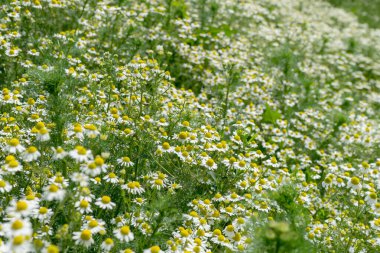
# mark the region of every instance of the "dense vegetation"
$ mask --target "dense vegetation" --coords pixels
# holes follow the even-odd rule
[[[9,0],[1,2],[0,23],[0,252],[142,252],[146,253],[179,252],[380,252],[380,205],[377,192],[380,186],[380,33],[352,14],[319,0],[64,0]]]

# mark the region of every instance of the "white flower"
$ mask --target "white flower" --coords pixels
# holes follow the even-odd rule
[[[34,209],[33,212],[33,217],[36,218],[42,222],[44,221],[48,221],[52,216],[54,214],[52,210],[46,207],[43,206],[38,209]]]
[[[111,183],[116,184],[120,181],[119,180],[115,174],[115,173],[112,172],[110,173],[104,177],[103,178],[106,182],[110,182]]]
[[[348,187],[354,189],[352,190],[357,190],[361,189],[362,185],[361,186],[360,179],[357,177],[352,177],[347,184]]]
[[[40,141],[44,142],[45,141],[49,141],[50,139],[49,130],[45,127],[44,127],[40,129],[39,130],[36,137],[37,140]]]
[[[141,186],[139,182],[135,181],[132,181],[122,186],[122,189],[125,189],[129,192],[127,193],[136,194],[140,194],[144,192],[144,190]]]
[[[153,246],[148,249],[146,249],[142,252],[145,253],[161,253],[165,252],[161,250],[159,246]]]
[[[110,238],[105,239],[102,243],[101,246],[101,247],[104,252],[108,252],[111,251],[112,247],[113,249],[114,244],[113,240]]]
[[[113,209],[116,205],[116,204],[112,202],[110,197],[108,196],[103,196],[100,198],[98,198],[96,202],[94,203],[98,206],[103,209]]]
[[[30,201],[23,199],[22,200],[16,201],[17,200],[12,200],[8,208],[7,209],[7,213],[10,215],[17,217],[26,217],[30,215],[35,208],[36,206],[36,202],[34,201]]]
[[[85,225],[84,225],[82,229],[88,229],[94,234],[96,234],[103,230],[104,230],[105,221],[99,220],[93,218],[88,220],[87,221]]]
[[[92,233],[90,230],[86,229],[85,230],[78,232],[74,232],[73,235],[73,239],[74,239],[76,244],[84,246],[88,248],[90,246],[94,243],[94,241],[92,237]]]
[[[91,159],[93,159],[93,157],[91,151],[92,150],[87,150],[82,146],[76,146],[75,149],[69,152],[69,155],[78,162],[87,162]]]
[[[31,236],[33,232],[31,223],[28,220],[24,219],[25,220],[16,218],[12,219],[8,222],[3,224],[3,231],[4,233],[8,238],[22,235],[23,236]]]
[[[114,230],[114,233],[115,237],[122,241],[127,242],[129,242],[133,240],[134,238],[134,234],[130,231],[130,227],[126,225]]]
[[[202,161],[202,165],[206,168],[210,170],[215,170],[217,169],[217,165],[213,159],[211,158],[207,158],[209,159],[203,159]]]
[[[376,230],[380,230],[380,218],[370,221],[370,224],[372,228]]]
[[[33,146],[29,146],[23,154],[23,160],[27,162],[30,162],[38,159],[41,155],[41,154],[37,149],[37,148]]]
[[[77,201],[74,206],[81,214],[87,213],[91,213],[92,211],[90,203],[92,201],[90,201],[84,199]]]
[[[9,182],[6,181],[2,179],[0,179],[0,192],[2,193],[9,192],[12,188],[12,187]]]
[[[18,139],[14,138],[12,138],[12,139],[8,141],[6,146],[4,147],[4,151],[11,153],[23,152],[25,149],[25,147],[21,145]]]
[[[59,187],[59,186],[55,184],[53,184],[46,186],[44,189],[44,198],[49,201],[55,200],[60,201],[61,201],[64,199],[65,195],[65,191]]]
[[[135,164],[129,159],[131,158],[124,156],[126,157],[124,157],[117,159],[117,161],[120,165],[124,166],[129,167],[133,166]]]
[[[67,153],[62,147],[58,147],[56,148],[52,147],[52,149],[54,153],[53,159],[55,160],[62,159],[67,155]]]

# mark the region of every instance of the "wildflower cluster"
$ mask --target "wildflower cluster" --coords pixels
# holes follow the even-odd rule
[[[202,0],[123,0],[9,0],[1,4],[0,27],[0,252],[142,252],[146,253],[175,252],[228,252],[245,251],[259,246],[249,228],[253,223],[268,224],[269,239],[277,238],[289,242],[289,223],[295,220],[273,221],[277,217],[288,217],[292,214],[280,198],[272,197],[287,187],[293,188],[292,202],[304,210],[302,238],[322,252],[380,252],[380,203],[378,199],[380,172],[380,32],[361,24],[352,16],[321,1],[297,0],[220,1]]]

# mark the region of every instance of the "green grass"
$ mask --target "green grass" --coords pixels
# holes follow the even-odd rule
[[[374,28],[380,28],[380,0],[326,0],[333,5],[351,12],[356,15],[361,23],[367,23],[369,27]]]

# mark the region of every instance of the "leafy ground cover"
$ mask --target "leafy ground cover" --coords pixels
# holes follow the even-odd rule
[[[300,0],[215,1],[211,0],[100,0],[2,1],[0,16],[0,167],[0,238],[0,252],[152,252],[380,252],[380,204],[378,200],[380,174],[380,31],[359,23],[357,17],[322,1]]]

